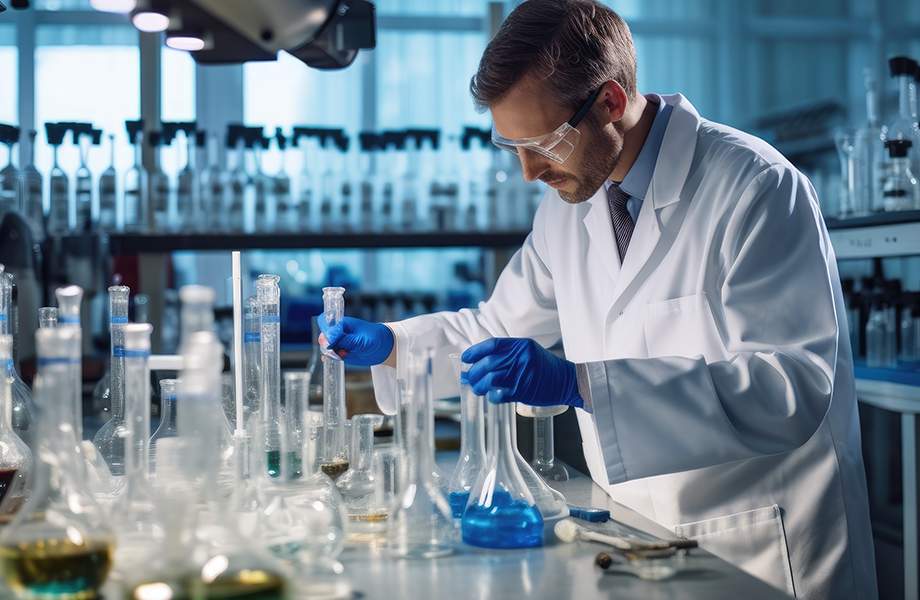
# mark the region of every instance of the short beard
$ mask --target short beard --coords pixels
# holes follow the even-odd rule
[[[582,172],[576,177],[571,177],[578,183],[575,191],[571,193],[558,190],[559,195],[565,202],[573,205],[583,203],[592,197],[601,187],[619,162],[623,147],[623,137],[605,129],[592,129],[582,154],[583,158],[580,170]]]

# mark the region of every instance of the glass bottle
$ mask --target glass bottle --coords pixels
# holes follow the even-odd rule
[[[252,153],[254,166],[252,180],[254,192],[254,211],[255,231],[269,231],[274,228],[277,208],[274,202],[274,196],[269,193],[271,184],[270,179],[262,170],[262,150],[267,148],[268,140],[260,132],[253,139]]]
[[[353,219],[354,211],[354,195],[355,187],[352,182],[354,175],[350,169],[354,152],[348,153],[349,139],[343,136],[335,144],[336,148],[342,152],[336,156],[336,161],[339,166],[337,170],[338,178],[338,208],[339,216],[338,228],[342,231],[350,231],[354,229]]]
[[[470,494],[470,499],[461,521],[462,541],[475,546],[494,548],[519,548],[541,546],[543,536],[543,517],[515,462],[511,425],[514,415],[513,405],[509,403],[489,403],[486,410],[489,436],[489,455],[486,468],[480,475]]]
[[[18,306],[14,274],[4,271],[0,264],[0,334],[12,334],[13,379],[12,386],[12,427],[17,434],[30,448],[34,442],[34,431],[32,427],[34,408],[32,392],[19,375],[18,339],[19,333]]]
[[[111,417],[96,433],[93,439],[93,443],[109,468],[112,476],[125,476],[125,442],[129,433],[125,412],[125,351],[125,328],[128,321],[129,287],[125,286],[110,286],[109,290],[110,298],[110,322],[111,352],[108,376],[108,395]]]
[[[323,368],[321,359],[322,355],[318,340],[320,333],[317,316],[311,317],[311,352],[308,370],[310,378],[309,389],[309,405],[316,406],[323,404],[323,385],[322,376]]]
[[[920,355],[917,354],[917,349],[919,345],[917,339],[920,333],[917,328],[918,322],[910,305],[904,305],[901,311],[900,332],[901,346],[901,350],[898,357],[900,361],[911,362],[920,360]]]
[[[534,431],[534,450],[533,459],[530,464],[537,473],[546,481],[568,481],[569,477],[567,471],[563,465],[555,463],[553,429],[554,429],[553,416],[547,417],[537,417],[533,419]]]
[[[339,197],[340,189],[338,183],[338,174],[335,169],[334,164],[336,159],[329,136],[323,135],[320,145],[319,155],[323,158],[325,167],[320,176],[321,185],[317,186],[321,196],[319,200],[319,226],[322,231],[332,231],[336,228],[335,211],[339,204]]]
[[[244,168],[245,140],[240,135],[235,141],[235,166],[228,174],[228,197],[229,201],[226,210],[225,231],[239,232],[244,230],[244,215],[245,201],[247,189],[250,185],[250,179]]]
[[[12,386],[14,369],[12,356],[13,340],[12,335],[0,334],[0,362],[2,366],[0,382],[0,502],[9,495],[11,499],[4,508],[4,513],[8,514],[16,511],[29,493],[25,485],[26,478],[32,469],[33,461],[30,449],[12,428],[13,390]]]
[[[59,312],[58,324],[60,328],[74,329],[82,344],[82,333],[80,315],[83,293],[83,289],[75,285],[55,289],[55,294],[58,302]],[[74,384],[68,388],[70,409],[78,443],[83,439],[82,410],[82,353],[77,361],[69,366]]]
[[[41,174],[36,168],[34,162],[35,140],[38,133],[34,130],[29,130],[29,146],[27,163],[19,172],[19,211],[31,228],[34,242],[39,244],[45,239],[46,231],[43,198],[43,179]]]
[[[298,201],[296,206],[297,212],[297,230],[303,230],[314,229],[314,224],[311,212],[313,207],[314,193],[316,174],[314,163],[310,161],[315,150],[311,137],[307,136],[301,145],[302,161],[302,168],[298,175]],[[295,141],[299,139],[301,133],[295,130]]]
[[[263,432],[265,437],[268,473],[272,477],[278,477],[282,475],[281,439],[283,418],[281,412],[280,385],[280,293],[278,285],[280,276],[262,273],[256,283],[261,315],[261,377],[262,383],[260,413]]]
[[[197,170],[195,162],[196,146],[195,128],[185,129],[186,164],[177,175],[176,209],[177,213],[176,228],[181,231],[195,227],[195,222],[199,217],[199,189],[197,185]]]
[[[416,137],[406,141],[408,145],[407,154],[407,167],[403,174],[401,189],[402,196],[399,200],[400,204],[399,226],[402,231],[412,231],[416,229],[418,224],[418,211],[421,200],[423,184],[420,180],[419,156],[422,140]]]
[[[323,361],[323,397],[325,438],[323,448],[322,471],[335,479],[349,468],[348,457],[345,451],[345,443],[344,431],[347,412],[345,400],[344,362],[327,356],[328,360]],[[338,287],[323,287],[324,315],[328,326],[335,326],[344,316],[344,288]]]
[[[216,231],[220,229],[224,205],[225,188],[224,183],[224,174],[221,169],[219,158],[219,140],[217,134],[209,134],[207,144],[207,151],[208,163],[207,168],[201,170],[200,181],[201,204],[203,209],[203,220],[198,229],[204,231]]]
[[[892,368],[897,367],[894,325],[890,317],[890,311],[886,305],[877,304],[871,307],[869,318],[866,325],[866,366],[872,368]]]
[[[43,307],[39,309],[39,328],[54,328],[58,326],[58,307]]]
[[[92,187],[92,176],[87,165],[88,153],[93,140],[91,132],[82,131],[78,133],[75,129],[74,134],[74,144],[78,147],[80,158],[80,165],[77,170],[75,178],[75,204],[73,214],[73,225],[72,229],[78,232],[87,232],[91,230],[92,224],[92,208],[93,204]]]
[[[39,414],[39,437],[33,488],[29,499],[0,534],[0,567],[7,583],[18,597],[75,600],[95,597],[108,576],[112,563],[114,536],[104,511],[86,490],[81,455],[76,452],[77,440],[69,403],[60,401],[72,395],[73,379],[72,368],[80,363],[81,339],[79,328],[47,328],[36,331],[38,376],[36,380],[35,399]]]
[[[259,411],[262,391],[261,368],[261,311],[259,302],[257,297],[251,295],[246,301],[244,320],[243,366],[244,370],[244,409],[246,413],[243,421],[244,425],[251,416]]]
[[[920,148],[920,127],[918,123],[916,100],[916,86],[915,73],[919,64],[913,59],[903,56],[897,56],[889,59],[889,69],[891,77],[897,80],[899,96],[899,105],[897,117],[887,126],[883,128],[883,140],[887,142],[897,140],[910,141],[913,147]],[[911,165],[912,169],[916,170],[917,164],[915,160]]]
[[[0,125],[0,140],[7,146],[9,155],[8,163],[4,168],[0,169],[0,216],[8,212],[16,212],[18,209],[19,195],[18,187],[19,183],[19,172],[13,164],[13,148],[19,137],[19,129],[8,125]]]
[[[470,493],[477,477],[485,468],[486,455],[484,423],[484,398],[475,394],[470,385],[467,373],[470,365],[462,363],[458,354],[449,355],[456,369],[460,384],[461,414],[461,440],[460,457],[450,481],[448,497],[454,518],[461,518],[469,500]]]
[[[890,161],[890,167],[883,188],[884,208],[886,212],[920,209],[920,186],[912,171],[909,151],[912,146],[912,141],[903,139],[885,141],[885,146],[889,153]]]
[[[163,379],[159,381],[160,389],[160,420],[157,428],[149,440],[150,468],[151,477],[155,482],[157,473],[157,447],[159,442],[164,439],[177,437],[179,435],[176,418],[176,404],[178,379]]]
[[[169,145],[172,140],[165,139],[162,132],[151,132],[148,137],[150,145],[153,150],[152,154],[153,166],[149,176],[150,180],[150,202],[152,207],[153,223],[154,230],[158,232],[168,232],[172,230],[172,226],[170,206],[170,198],[171,194],[169,178],[162,168],[161,151],[164,145]]]
[[[453,521],[451,508],[433,473],[434,453],[433,416],[431,401],[431,362],[430,351],[423,357],[411,357],[409,367],[411,385],[404,383],[400,384],[399,415],[399,428],[404,434],[401,438],[406,465],[405,476],[399,485],[399,492],[388,513],[387,526],[388,547],[395,556],[418,558],[437,558],[453,553]]]
[[[269,195],[271,199],[269,205],[275,207],[274,230],[291,232],[299,230],[297,219],[297,208],[293,201],[291,193],[291,179],[287,172],[287,152],[286,152],[288,140],[282,133],[281,128],[277,126],[274,137],[281,156],[281,165],[278,171],[270,180],[270,186]]]
[[[116,230],[119,220],[123,221],[123,216],[119,219],[118,211],[119,207],[117,200],[117,173],[115,167],[115,149],[114,134],[108,134],[110,149],[110,164],[101,175],[99,181],[99,207],[97,229],[103,232],[108,232]]]
[[[63,132],[48,135],[48,142],[53,148],[53,163],[49,181],[50,191],[50,199],[47,223],[47,230],[49,234],[65,234],[69,229],[69,178],[59,165],[58,158],[58,153],[60,146],[63,142]],[[47,128],[53,124],[46,124]]]
[[[344,499],[349,515],[349,540],[372,540],[385,534],[386,529],[387,507],[384,502],[382,477],[374,471],[374,428],[382,424],[383,416],[371,413],[352,416],[352,441],[350,449],[350,465],[348,471],[336,480],[336,484]]]
[[[142,158],[144,140],[142,131],[138,128],[131,141],[134,146],[135,157],[134,165],[125,173],[123,219],[121,225],[125,231],[133,233],[146,233],[149,229],[148,207],[149,203],[148,192],[148,173],[143,165]]]

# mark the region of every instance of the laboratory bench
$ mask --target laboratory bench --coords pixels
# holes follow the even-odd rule
[[[534,598],[590,600],[596,598],[641,599],[719,599],[772,600],[789,599],[786,594],[699,548],[689,550],[676,575],[669,579],[654,581],[641,579],[615,563],[606,571],[595,565],[596,554],[605,551],[618,560],[608,545],[594,542],[563,543],[552,534],[553,521],[548,521],[544,547],[510,550],[482,549],[459,543],[451,556],[431,560],[394,558],[386,556],[386,550],[350,543],[339,558],[345,568],[344,574],[353,589],[353,598],[425,600],[520,599]],[[553,487],[564,495],[569,504],[609,509],[612,519],[605,523],[584,524],[592,529],[618,535],[632,534],[647,539],[674,539],[673,532],[615,502],[589,478],[569,467],[570,481],[553,483]],[[451,473],[460,453],[443,451],[437,453],[437,462],[445,474]]]

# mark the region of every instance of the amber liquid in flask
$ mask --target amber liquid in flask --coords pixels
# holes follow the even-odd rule
[[[98,598],[96,591],[107,578],[112,564],[113,543],[109,542],[95,542],[76,544],[67,538],[23,542],[13,547],[0,547],[0,563],[3,576],[7,583],[20,597],[33,598],[64,598],[76,600]]]

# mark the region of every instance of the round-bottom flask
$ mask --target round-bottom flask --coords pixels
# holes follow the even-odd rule
[[[488,431],[490,443],[486,469],[480,475],[470,495],[470,499],[461,521],[462,540],[471,545],[490,548],[521,548],[542,546],[544,521],[541,512],[521,474],[514,456],[512,425],[514,407],[511,403],[489,404],[487,406]]]

